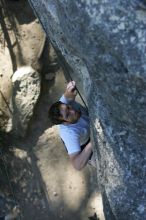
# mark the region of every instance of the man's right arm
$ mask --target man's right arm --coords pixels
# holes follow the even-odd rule
[[[70,101],[74,101],[77,94],[76,86],[75,81],[72,81],[68,83],[64,94],[65,98],[69,100]]]
[[[92,152],[92,145],[90,141],[83,150],[83,151],[77,153],[71,154],[69,155],[71,162],[75,169],[80,170],[85,167],[86,163],[87,164]]]

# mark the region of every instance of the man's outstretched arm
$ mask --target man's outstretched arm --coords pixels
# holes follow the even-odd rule
[[[72,81],[68,83],[64,94],[65,98],[66,98],[71,101],[74,101],[77,94],[76,86],[75,81]]]
[[[83,168],[84,168],[88,161],[92,152],[92,145],[90,141],[83,150],[82,152],[81,150],[81,152],[69,155],[71,162],[75,169],[80,170]]]

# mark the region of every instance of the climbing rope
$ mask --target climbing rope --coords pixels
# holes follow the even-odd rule
[[[69,70],[68,72],[67,69],[64,64],[64,62],[61,63],[59,60],[60,67],[61,65],[64,72],[67,76],[67,81],[73,81],[73,77],[72,79],[70,72],[69,74]],[[77,87],[77,85],[75,88],[78,94],[84,105],[87,110],[88,110],[88,108],[82,96]]]

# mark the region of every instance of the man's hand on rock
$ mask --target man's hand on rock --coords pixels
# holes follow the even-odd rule
[[[67,99],[74,100],[77,94],[76,85],[75,81],[72,81],[68,83],[66,89],[66,90],[64,94],[64,95]]]

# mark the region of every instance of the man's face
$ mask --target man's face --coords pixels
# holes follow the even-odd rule
[[[74,109],[73,108],[71,105],[65,104],[61,104],[60,107],[60,112],[62,116],[61,120],[62,118],[65,122],[64,123],[68,124],[72,124],[77,122],[81,115],[81,112]]]

